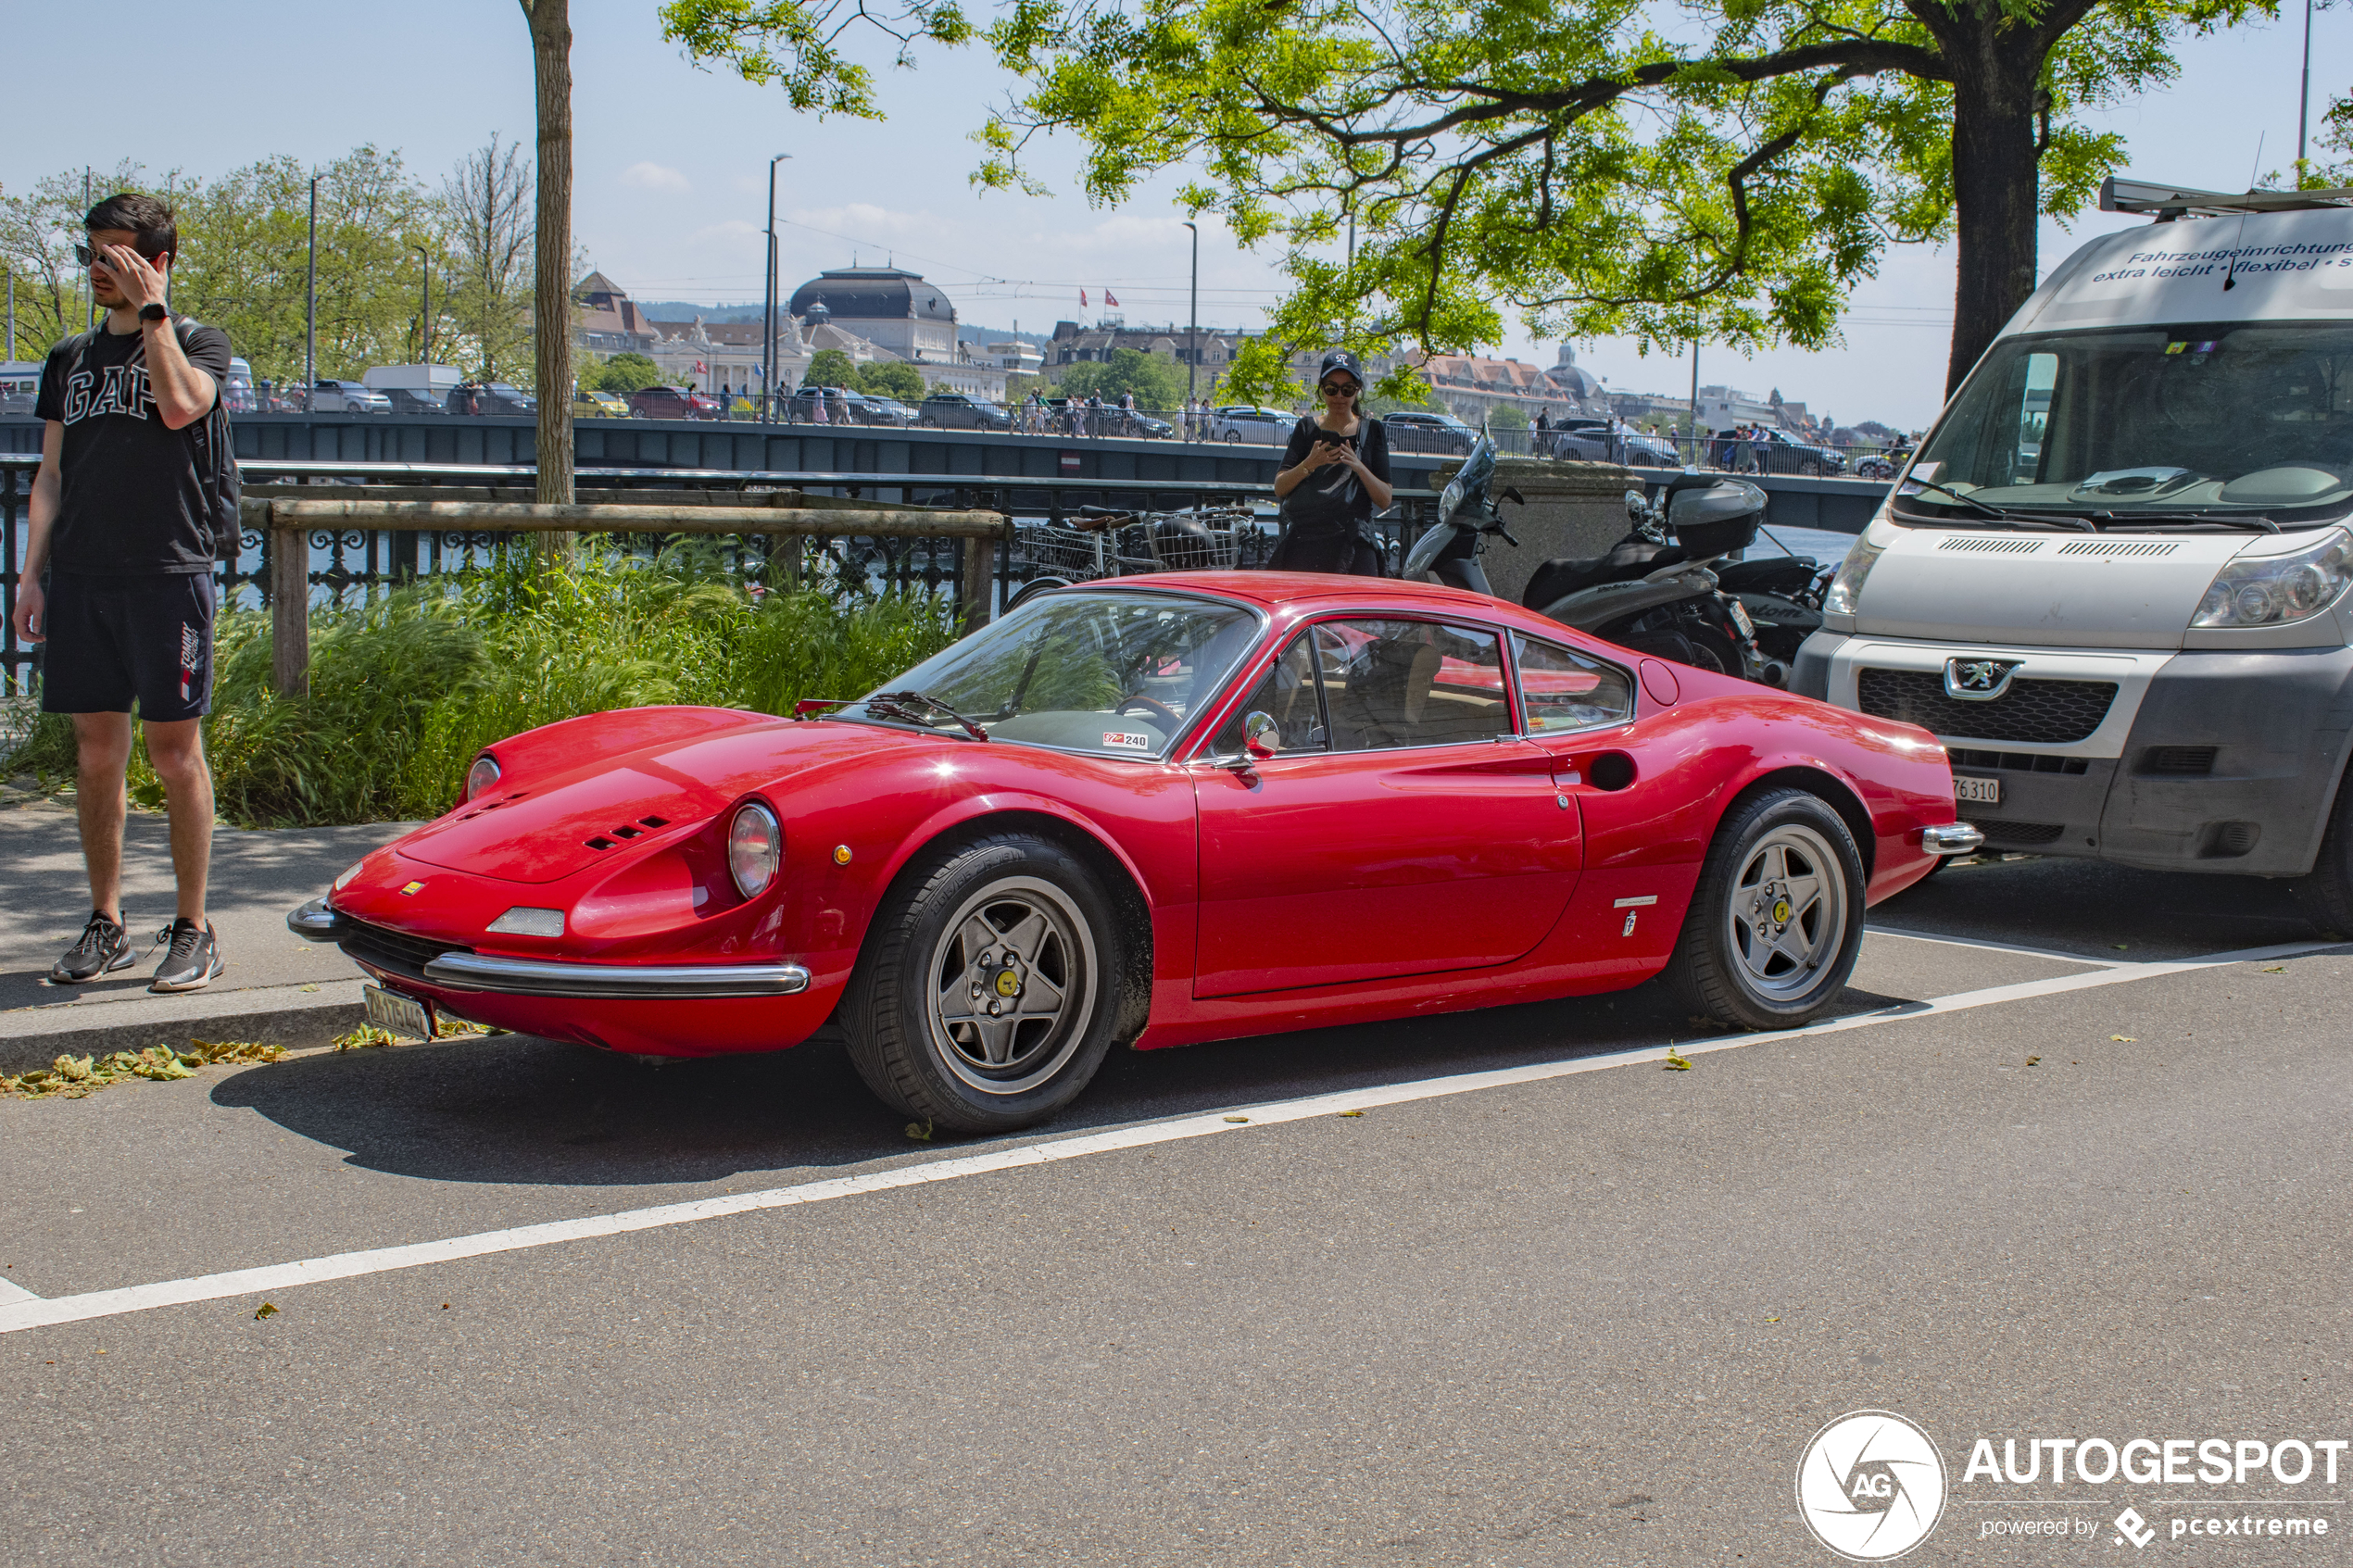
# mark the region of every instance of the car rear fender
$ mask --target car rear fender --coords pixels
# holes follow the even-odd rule
[[[1745,782],[1727,806],[1723,817],[1728,818],[1751,797],[1778,789],[1795,788],[1815,795],[1836,810],[1850,831],[1860,854],[1868,884],[1878,861],[1880,844],[1871,811],[1867,808],[1855,782],[1841,770],[1819,759],[1784,759],[1778,767],[1768,764],[1755,776]]]

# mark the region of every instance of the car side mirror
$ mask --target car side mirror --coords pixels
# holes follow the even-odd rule
[[[1279,749],[1279,725],[1272,716],[1263,711],[1251,711],[1244,719],[1245,751],[1252,759],[1263,760],[1274,758]]]

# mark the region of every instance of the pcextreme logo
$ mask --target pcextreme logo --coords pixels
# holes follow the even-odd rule
[[[1801,1453],[1795,1486],[1800,1516],[1818,1540],[1835,1554],[1854,1562],[1877,1562],[1902,1557],[1927,1537],[1942,1516],[1946,1494],[1946,1470],[1938,1449],[1923,1430],[1905,1417],[1882,1411],[1859,1411],[1835,1419],[1818,1432]]]

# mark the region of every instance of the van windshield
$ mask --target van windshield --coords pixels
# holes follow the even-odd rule
[[[2005,510],[2093,514],[2259,512],[2285,527],[2334,521],[2353,499],[2353,325],[2336,321],[2267,321],[2099,330],[2015,338],[1995,345],[1923,448],[1909,474]],[[1946,494],[1906,486],[1894,520],[1945,521],[1982,514]]]

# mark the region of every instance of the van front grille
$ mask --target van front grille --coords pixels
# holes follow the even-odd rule
[[[1858,672],[1858,705],[1865,713],[1919,725],[1938,735],[2032,744],[2070,744],[2083,740],[2099,728],[2117,695],[2117,684],[2107,682],[2014,678],[2002,696],[1987,701],[1960,701],[1946,694],[1940,672],[1866,668]]]
[[[2064,824],[2013,822],[1990,819],[1972,819],[1972,823],[1980,829],[1987,842],[2016,846],[2044,845],[2054,842],[2065,832]]]

